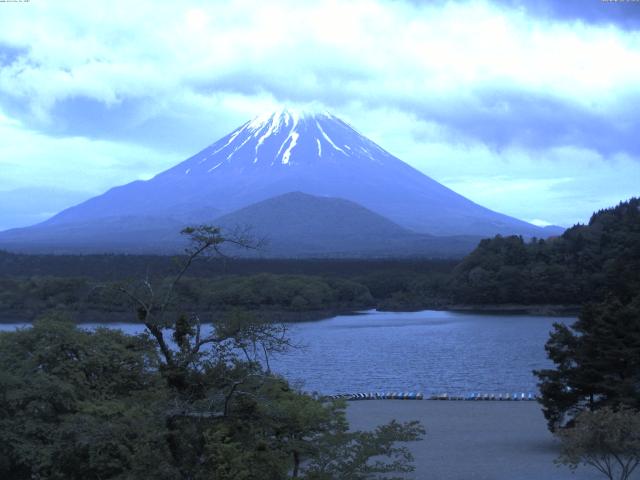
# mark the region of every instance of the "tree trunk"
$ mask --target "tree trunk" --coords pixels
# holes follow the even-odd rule
[[[294,466],[292,476],[292,478],[298,478],[300,462],[300,456],[298,451],[294,450],[293,453],[294,462]]]

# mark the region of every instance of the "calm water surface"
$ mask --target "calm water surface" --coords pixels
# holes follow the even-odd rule
[[[518,315],[494,315],[431,311],[405,313],[372,311],[360,316],[341,316],[314,323],[295,324],[290,326],[291,337],[306,346],[303,350],[278,358],[273,369],[283,372],[289,378],[303,381],[306,389],[330,393],[339,392],[360,392],[394,390],[418,390],[429,394],[447,392],[451,394],[525,392],[536,392],[536,380],[530,371],[551,366],[545,355],[544,346],[553,323],[558,321],[572,323],[576,319]]]
[[[272,369],[301,384],[305,390],[332,393],[363,392],[392,390],[407,391],[419,391],[429,394],[446,392],[450,394],[526,392],[536,392],[536,380],[530,371],[551,366],[545,355],[544,345],[554,322],[571,323],[576,319],[521,315],[474,314],[436,311],[427,311],[404,313],[368,311],[361,315],[339,316],[320,321],[289,324],[289,334],[294,343],[302,347],[270,360]],[[143,326],[134,324],[109,324],[131,334],[143,331]],[[3,324],[0,329],[11,330],[25,324]],[[86,324],[90,329],[96,325]]]

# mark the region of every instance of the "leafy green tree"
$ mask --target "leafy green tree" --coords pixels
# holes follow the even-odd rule
[[[406,442],[418,440],[425,432],[418,422],[410,422],[402,424],[395,421],[378,427],[373,432],[348,431],[348,426],[343,417],[338,419],[333,428],[319,438],[317,454],[310,459],[304,470],[304,478],[311,480],[354,480],[385,479],[389,480],[403,478],[395,476],[390,477],[386,474],[409,473],[415,469],[412,464],[413,458],[406,446],[397,446],[396,442]]]
[[[44,478],[54,479],[125,478],[174,478],[174,469],[167,461],[168,455],[162,411],[165,405],[164,384],[154,373],[158,363],[154,346],[144,337],[127,336],[118,331],[102,329],[91,332],[81,330],[65,318],[55,317],[36,321],[32,328],[0,335],[0,477],[4,479]]]
[[[585,306],[577,322],[570,327],[556,323],[545,347],[550,359],[556,364],[556,368],[534,372],[540,380],[541,401],[545,416],[552,431],[571,422],[574,417],[583,410],[593,410],[606,406],[626,406],[640,409],[640,294],[626,304],[612,297],[606,302]]]
[[[362,448],[352,470],[372,473],[410,470],[410,456],[397,456],[405,449],[393,447],[394,442],[416,440],[420,431],[416,425],[393,424],[377,433],[356,433],[347,435],[344,412],[332,403],[322,403],[290,390],[286,382],[267,373],[269,355],[290,347],[282,326],[261,322],[242,312],[214,321],[211,332],[204,334],[197,314],[179,317],[177,322],[167,324],[162,315],[175,287],[190,264],[210,248],[219,253],[217,247],[227,241],[216,228],[201,227],[185,231],[193,243],[187,254],[187,258],[177,277],[169,285],[161,305],[154,305],[154,288],[145,284],[148,297],[142,298],[125,290],[138,306],[138,312],[158,344],[161,361],[160,371],[174,395],[173,401],[182,407],[169,419],[168,427],[174,440],[170,444],[174,462],[185,477],[199,471],[202,478],[209,478],[212,471],[218,472],[213,478],[247,478],[274,479],[285,478],[288,471],[294,479],[303,474],[302,463],[310,464],[323,450],[318,447],[332,437],[351,438],[349,445],[337,452],[335,462],[344,463],[341,459],[359,444]],[[169,330],[178,349],[169,349],[164,330]],[[381,459],[369,464],[373,456],[382,457],[395,454],[394,462],[388,463]],[[310,295],[308,286],[300,285],[300,295]],[[250,246],[250,241],[232,240],[235,245]],[[336,469],[334,478],[347,478]]]
[[[578,415],[573,428],[563,430],[558,433],[561,443],[561,454],[556,462],[569,466],[573,471],[581,464],[593,467],[611,480],[628,480],[640,463],[640,412],[624,408],[617,411],[607,407],[593,412],[587,410]]]

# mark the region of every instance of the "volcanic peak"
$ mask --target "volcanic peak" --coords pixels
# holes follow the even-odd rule
[[[229,164],[249,166],[256,165],[289,167],[319,160],[332,162],[359,159],[381,163],[380,152],[385,156],[390,156],[383,149],[361,135],[349,125],[325,110],[284,108],[259,115],[239,127],[182,165],[184,175],[218,172],[219,168]]]

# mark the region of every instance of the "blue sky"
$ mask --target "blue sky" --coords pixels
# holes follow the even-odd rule
[[[640,31],[640,2],[588,0],[526,1],[313,1],[154,2],[149,0],[96,2],[32,0],[28,3],[0,3],[0,229],[36,223],[59,210],[121,183],[147,178],[187,158],[253,116],[280,106],[326,108],[406,162],[480,204],[529,221],[567,225],[587,220],[591,212],[640,193]]]

